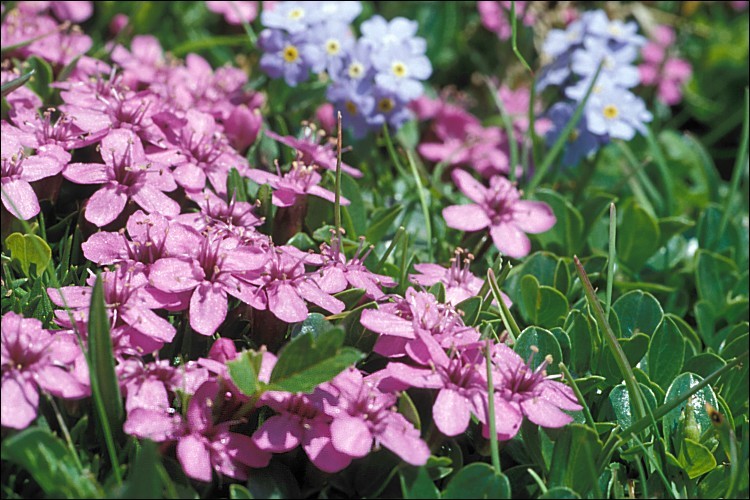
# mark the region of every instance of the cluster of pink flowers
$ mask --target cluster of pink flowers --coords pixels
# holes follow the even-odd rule
[[[675,41],[676,36],[674,30],[664,25],[658,25],[652,33],[652,40],[645,44],[641,50],[643,61],[638,67],[642,85],[657,87],[657,98],[669,106],[678,104],[682,98],[682,87],[692,74],[692,66],[685,60],[671,55],[670,51]]]
[[[498,439],[514,437],[524,415],[542,425],[559,428],[572,420],[560,410],[580,410],[569,388],[546,377],[545,364],[533,371],[504,344],[491,345],[494,386],[489,388],[479,331],[464,324],[458,303],[480,292],[481,281],[468,270],[472,257],[456,258],[449,269],[430,263],[419,264],[411,280],[422,287],[441,282],[446,286],[446,304],[427,292],[409,288],[404,297],[386,292],[396,281],[369,270],[364,263],[371,249],[361,244],[354,255],[346,256],[339,234],[310,253],[273,240],[258,229],[267,221],[255,213],[258,205],[237,199],[227,186],[231,171],[272,188],[272,203],[281,210],[302,205],[309,194],[334,202],[334,193],[320,186],[322,169],[336,170],[336,151],[308,128],[302,138],[266,135],[297,150],[297,157],[288,170],[274,173],[251,166],[243,154],[261,133],[263,96],[245,89],[246,73],[229,67],[213,69],[205,59],[192,53],[182,62],[165,57],[156,38],[136,35],[129,47],[111,45],[111,65],[84,55],[92,41],[75,29],[69,30],[47,14],[47,8],[59,19],[82,21],[92,6],[45,2],[35,7],[23,2],[6,14],[1,31],[14,43],[37,39],[11,53],[21,60],[34,55],[48,60],[58,76],[64,65],[78,58],[68,77],[56,84],[63,104],[45,109],[39,97],[23,86],[8,95],[9,121],[2,121],[2,203],[11,216],[28,221],[40,212],[41,179],[93,186],[82,209],[88,237],[82,245],[84,257],[99,266],[118,382],[125,397],[125,433],[163,443],[164,452],[172,446],[187,476],[209,482],[214,473],[244,481],[250,468],[265,467],[273,455],[301,446],[314,465],[327,472],[335,472],[382,446],[412,465],[424,465],[431,450],[412,423],[394,409],[400,392],[412,386],[437,390],[433,414],[437,428],[448,437],[465,432],[473,413],[487,431],[489,401],[495,401]],[[379,306],[362,312],[361,324],[379,335],[374,351],[390,361],[384,369],[370,374],[352,366],[308,394],[266,391],[254,403],[233,384],[226,364],[239,356],[226,323],[232,303],[252,311],[267,311],[283,324],[307,320],[310,304],[339,315],[346,306],[335,294],[356,287]],[[88,367],[84,353],[88,346],[88,324],[95,277],[92,273],[85,285],[47,289],[49,298],[59,309],[54,312],[55,329],[43,329],[41,322],[9,312],[2,317],[2,427],[25,429],[36,418],[40,391],[68,400],[90,395]],[[488,227],[500,249],[518,257],[529,249],[523,232],[540,232],[555,222],[545,204],[519,200],[514,187],[498,173],[508,173],[508,164],[487,162],[488,189],[461,169],[453,172],[457,184],[477,205],[446,208],[446,219],[474,220],[468,231]],[[215,336],[207,357],[173,364],[158,355],[177,338],[179,326],[183,335]],[[442,105],[432,116],[446,125],[452,113],[459,115],[499,157],[504,141],[469,115]],[[252,6],[217,6],[229,21],[253,18]],[[261,347],[263,358],[258,380],[268,382],[277,357]],[[248,413],[265,406],[276,413],[252,429]],[[481,145],[477,147],[463,163],[484,155]],[[18,75],[3,67],[3,83]],[[341,169],[355,177],[362,175],[345,163]]]

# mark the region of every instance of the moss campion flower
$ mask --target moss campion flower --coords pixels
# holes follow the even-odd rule
[[[499,250],[510,257],[519,258],[526,256],[530,252],[531,244],[525,233],[540,233],[549,230],[556,222],[556,218],[550,207],[544,202],[521,200],[519,192],[508,179],[498,176],[491,178],[489,189],[463,170],[454,170],[452,177],[459,189],[474,202],[473,204],[448,206],[442,212],[448,226],[463,231],[476,231],[488,228],[494,243]]]

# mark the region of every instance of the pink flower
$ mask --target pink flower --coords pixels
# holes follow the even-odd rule
[[[164,150],[149,153],[149,159],[174,166],[174,177],[178,184],[189,192],[203,191],[207,178],[217,195],[225,195],[228,174],[232,167],[237,168],[243,176],[248,168],[247,161],[230,146],[227,139],[221,132],[213,116],[190,108],[183,119],[170,112],[163,112],[154,116],[155,123],[160,127],[167,139]]]
[[[657,86],[657,98],[664,103],[671,106],[679,103],[682,98],[682,87],[692,75],[692,68],[689,62],[679,58],[670,56],[668,52],[676,37],[674,32],[669,26],[658,25],[652,34],[652,41],[646,44],[642,49],[643,63],[638,67],[642,84],[650,86]]]
[[[133,348],[141,347],[141,352],[151,352],[162,347],[163,343],[172,341],[176,333],[175,328],[165,319],[155,313],[152,309],[159,308],[163,305],[156,301],[146,289],[147,279],[143,271],[119,267],[114,270],[102,273],[102,279],[104,299],[110,317],[114,335],[114,328],[124,326],[123,334],[129,336]],[[59,290],[52,288],[46,289],[51,301],[57,306],[71,309],[75,320],[79,320],[87,323],[95,276],[91,276],[88,282],[89,286],[71,286],[63,287]],[[63,326],[71,326],[67,310],[57,310],[54,315]]]
[[[336,171],[337,155],[334,145],[330,142],[326,143],[320,143],[314,131],[310,127],[306,127],[304,131],[304,136],[300,139],[290,136],[281,136],[269,130],[265,130],[265,134],[275,140],[296,150],[299,156],[298,161],[305,165],[317,165],[321,167],[332,171]],[[356,178],[362,177],[363,173],[343,162],[341,166],[342,171]]]
[[[262,118],[259,108],[250,108],[244,104],[237,105],[229,116],[224,122],[224,131],[232,146],[239,152],[243,152],[256,141],[262,125]]]
[[[138,83],[151,84],[163,77],[167,67],[162,48],[157,38],[151,35],[137,35],[132,38],[130,51],[118,44],[111,53],[111,59],[123,69],[123,79],[134,88],[138,88]]]
[[[491,236],[497,248],[509,257],[520,258],[525,256],[530,252],[531,244],[525,233],[539,233],[549,230],[556,223],[556,218],[550,207],[543,202],[522,200],[518,191],[508,179],[498,176],[490,178],[490,187],[486,188],[469,174],[461,170],[454,170],[452,177],[459,189],[475,204],[449,206],[442,210],[447,226],[464,231],[476,231],[489,227]]]
[[[252,439],[259,449],[276,453],[287,452],[299,446],[303,448],[313,464],[323,471],[331,473],[340,471],[351,463],[353,457],[333,447],[330,426],[334,418],[324,412],[323,399],[332,399],[331,394],[317,388],[312,394],[295,394],[272,391],[264,393],[258,403],[268,406],[278,413],[266,419],[258,430],[253,434]]]
[[[425,365],[429,363],[429,358],[422,348],[420,342],[413,342],[419,338],[419,332],[427,332],[437,340],[442,347],[449,349],[473,343],[479,338],[479,334],[474,328],[465,326],[460,315],[452,305],[438,303],[436,298],[428,292],[418,292],[412,288],[408,288],[404,298],[392,303],[382,305],[377,309],[367,309],[362,312],[360,321],[363,326],[381,335],[375,344],[374,351],[384,356],[391,357],[409,356],[416,361]]]
[[[449,357],[431,336],[420,334],[420,338],[429,354],[430,368],[415,367],[400,363],[392,362],[383,370],[387,376],[409,387],[439,389],[434,403],[432,415],[438,429],[447,436],[453,436],[463,433],[469,425],[471,414],[475,415],[479,421],[486,424],[488,420],[488,386],[484,364],[480,357],[478,362],[455,352]],[[496,425],[498,429],[510,430],[501,414],[496,413]]]
[[[27,156],[19,140],[19,135],[14,128],[4,123],[2,129],[2,136],[0,181],[1,197],[4,207],[15,217],[22,220],[27,220],[38,214],[40,210],[38,199],[30,183],[59,174],[70,155],[57,145],[47,145],[40,147],[35,155]]]
[[[214,234],[201,235],[196,232],[184,232],[184,244],[188,253],[183,257],[172,257],[160,259],[150,268],[149,281],[154,287],[166,292],[179,293],[191,291],[189,311],[190,325],[194,330],[203,335],[213,335],[227,316],[229,294],[249,304],[254,290],[243,278],[244,273],[260,269],[268,259],[267,254],[260,250],[242,245],[236,238],[227,238]]]
[[[177,215],[180,211],[178,203],[165,195],[163,191],[170,191],[176,188],[171,172],[167,169],[155,165],[146,158],[141,141],[131,130],[117,129],[112,131],[102,140],[100,148],[104,164],[70,163],[63,172],[63,176],[73,182],[81,184],[104,184],[101,188],[93,194],[86,205],[85,219],[99,226],[104,226],[115,220],[125,208],[129,199],[133,200],[148,213],[155,212],[171,217]]]
[[[317,196],[331,202],[335,202],[335,194],[319,185],[322,178],[320,174],[316,172],[314,166],[309,166],[297,161],[291,164],[291,169],[282,175],[280,171],[278,175],[256,169],[251,169],[246,176],[261,185],[268,184],[273,188],[273,204],[279,207],[288,207],[294,205],[299,197],[309,194]],[[349,205],[349,200],[341,196],[341,205]]]
[[[1,426],[19,429],[25,428],[36,418],[40,389],[62,398],[75,399],[88,395],[89,389],[71,371],[76,362],[80,363],[83,356],[74,335],[44,330],[39,320],[22,317],[13,312],[8,312],[2,317],[1,332],[2,397],[1,402]]]
[[[188,193],[188,197],[200,206],[200,212],[190,212],[181,214],[174,219],[180,223],[200,231],[207,230],[223,236],[234,236],[245,242],[254,242],[254,246],[267,249],[271,241],[264,235],[254,229],[263,223],[265,219],[257,217],[253,211],[258,205],[245,202],[240,202],[233,198],[228,203],[224,198],[217,195],[209,189],[205,189],[202,193]]]
[[[496,412],[502,415],[505,422],[517,430],[520,426],[524,416],[536,424],[545,427],[557,428],[572,422],[573,418],[561,410],[577,411],[582,409],[571,388],[559,382],[547,378],[545,368],[552,360],[548,358],[533,371],[510,347],[504,344],[495,344],[492,356],[493,366],[497,375],[494,379],[497,397]],[[497,432],[502,439],[511,439],[515,433]]]
[[[373,446],[384,446],[411,465],[420,466],[425,464],[430,454],[429,447],[420,437],[417,429],[393,408],[397,399],[394,394],[384,393],[375,388],[371,382],[365,381],[361,373],[355,368],[350,368],[337,376],[324,389],[334,397],[335,404],[324,401],[326,413],[334,419],[330,426],[332,447],[340,452],[355,458],[364,457],[370,452]]]
[[[209,378],[207,369],[199,367],[197,363],[192,361],[177,367],[171,366],[168,360],[157,360],[149,363],[145,363],[137,357],[130,357],[117,365],[117,375],[126,396],[126,411],[130,412],[136,408],[143,408],[164,411],[169,411],[171,398],[179,391],[184,394],[192,395]]]
[[[342,312],[345,306],[343,302],[327,293],[316,283],[311,274],[306,273],[304,264],[317,256],[311,256],[293,247],[283,246],[274,248],[265,266],[259,276],[248,280],[257,287],[254,301],[250,304],[257,309],[263,309],[268,308],[276,317],[288,323],[304,321],[307,317],[308,311],[305,300],[309,301],[335,314]]]
[[[324,262],[317,272],[318,276],[314,279],[325,293],[337,293],[346,289],[348,285],[365,290],[366,295],[374,299],[380,299],[384,294],[380,287],[392,287],[397,284],[391,277],[374,273],[368,270],[364,264],[373,247],[371,246],[363,253],[364,237],[360,238],[360,245],[352,258],[348,260],[342,250],[339,238],[333,236],[330,246],[324,242],[321,246],[321,254]]]
[[[236,25],[240,25],[244,22],[250,23],[256,18],[258,9],[257,2],[253,1],[205,1],[208,10],[223,15],[227,23]]]
[[[415,269],[419,274],[410,274],[409,279],[414,283],[424,286],[431,286],[441,282],[446,286],[446,301],[455,305],[470,297],[478,295],[483,285],[483,280],[475,276],[469,269],[474,256],[467,252],[462,260],[461,255],[465,252],[459,248],[455,252],[455,257],[451,258],[451,266],[446,268],[438,264],[430,263],[415,264]],[[508,307],[512,307],[512,302],[506,294],[501,292],[503,300]]]

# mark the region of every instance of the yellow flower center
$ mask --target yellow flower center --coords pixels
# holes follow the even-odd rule
[[[352,115],[356,115],[358,110],[357,111],[357,106],[351,101],[346,101],[345,106],[348,112]]]
[[[300,8],[295,8],[289,12],[288,17],[293,20],[297,20],[303,18],[305,14],[304,10]]]
[[[292,63],[296,61],[299,57],[299,51],[294,45],[289,45],[284,48],[283,52],[283,56],[284,60],[288,63]]]
[[[392,71],[395,76],[399,78],[405,77],[407,74],[407,68],[406,66],[403,62],[397,61],[392,64]]]
[[[341,48],[341,46],[338,40],[334,39],[330,39],[326,42],[325,46],[326,50],[329,55],[336,55],[340,52]]]
[[[394,109],[395,105],[394,101],[390,98],[382,98],[378,103],[378,110],[384,113],[388,113]]]
[[[602,112],[603,112],[604,117],[608,119],[614,119],[618,117],[619,113],[618,107],[613,104],[609,104],[604,107]]]
[[[348,72],[349,77],[354,79],[358,79],[362,77],[364,72],[364,66],[358,62],[354,62],[349,65]]]

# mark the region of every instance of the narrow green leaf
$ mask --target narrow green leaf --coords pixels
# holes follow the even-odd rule
[[[160,476],[159,468],[163,468],[154,442],[149,440],[144,440],[139,443],[137,452],[128,476],[122,487],[115,491],[114,498],[130,499],[128,498],[141,499],[162,498],[162,480]]]
[[[374,242],[380,242],[388,232],[390,228],[403,209],[403,205],[396,205],[386,209],[379,209],[373,212],[371,219],[373,222],[367,230],[365,234],[367,241]]]
[[[121,433],[123,418],[123,404],[117,377],[114,367],[114,358],[110,333],[110,321],[106,308],[103,291],[102,275],[98,273],[92,293],[88,327],[88,356],[92,394],[97,412],[98,418],[105,440],[112,466],[119,485],[122,481],[115,445],[114,436]]]
[[[25,84],[34,74],[34,69],[10,81],[3,84],[0,88],[0,92],[3,98],[4,97]]]
[[[579,424],[569,424],[555,443],[548,481],[549,485],[555,487],[559,486],[573,488],[584,496],[591,490],[597,488],[597,480],[599,474],[595,467],[596,459],[599,455],[602,445],[595,430]],[[594,495],[594,499],[602,496],[600,495]]]
[[[52,90],[50,86],[54,79],[52,68],[48,62],[36,56],[32,56],[24,63],[34,72],[34,76],[29,81],[29,86],[44,102],[48,99]]]
[[[29,472],[34,479],[49,497],[80,498],[99,498],[103,497],[103,492],[89,471],[82,471],[77,468],[73,458],[63,442],[49,431],[38,427],[30,427],[19,433],[3,439],[2,446],[2,459],[17,464]]]

